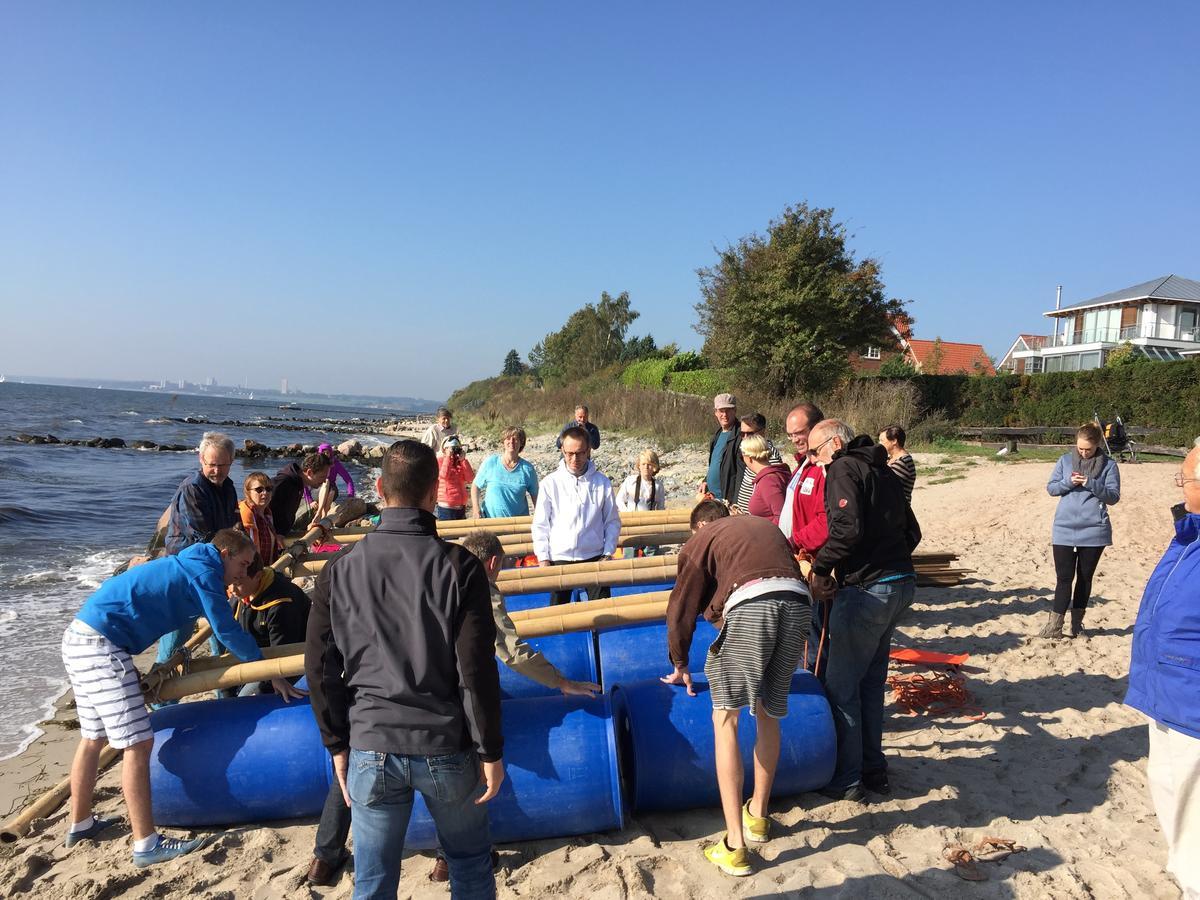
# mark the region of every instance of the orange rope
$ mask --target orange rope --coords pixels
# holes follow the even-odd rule
[[[898,706],[913,715],[924,714],[933,716],[948,714],[960,715],[973,720],[981,720],[987,713],[975,703],[975,698],[965,686],[965,676],[958,672],[936,672],[928,674],[891,675],[887,682],[893,692],[893,698]]]

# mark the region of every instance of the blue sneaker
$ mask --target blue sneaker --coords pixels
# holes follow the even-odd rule
[[[68,832],[65,841],[65,847],[69,848],[73,846],[77,843],[84,840],[93,840],[104,830],[116,824],[121,820],[115,818],[111,819],[94,818],[93,823],[89,828],[76,832]]]
[[[157,844],[149,850],[143,852],[133,851],[133,863],[139,867],[145,867],[170,860],[187,854],[201,848],[205,842],[205,838],[199,838],[188,841],[160,836]]]

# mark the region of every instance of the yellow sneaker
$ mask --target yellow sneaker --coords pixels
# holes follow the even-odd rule
[[[770,819],[766,817],[756,817],[751,815],[749,811],[749,799],[742,807],[743,836],[748,841],[759,843],[766,843],[769,839]]]
[[[727,844],[725,838],[717,843],[705,848],[704,853],[707,860],[715,865],[724,873],[733,876],[747,876],[753,873],[749,859],[749,854],[746,848],[730,849]]]

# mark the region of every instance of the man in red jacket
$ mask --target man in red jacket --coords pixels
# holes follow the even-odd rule
[[[825,487],[825,468],[810,457],[809,434],[824,418],[820,409],[812,402],[802,402],[791,408],[786,419],[786,433],[793,446],[798,465],[788,485],[778,524],[798,558],[811,560],[825,543],[828,537],[827,515],[824,501]],[[828,613],[827,604],[813,601],[812,635],[809,641],[805,665],[819,677],[823,677],[828,641],[826,626]]]

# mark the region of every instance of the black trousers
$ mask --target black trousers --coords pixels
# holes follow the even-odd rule
[[[347,854],[346,846],[351,827],[351,809],[346,806],[339,784],[335,775],[317,826],[314,853],[315,857],[332,866],[338,866]]]
[[[1053,612],[1057,614],[1065,614],[1068,608],[1082,610],[1087,608],[1092,588],[1092,580],[1102,554],[1105,548],[1101,546],[1095,547],[1073,547],[1054,544],[1052,548],[1056,574],[1056,586],[1053,607]]]
[[[555,591],[551,593],[551,605],[562,605],[570,602],[572,593],[571,589],[561,591]],[[606,587],[587,589],[588,599],[602,599],[610,596],[610,589]],[[579,560],[566,560],[552,561],[550,565],[568,565],[576,563],[598,561],[605,558],[602,554],[587,559]]]

